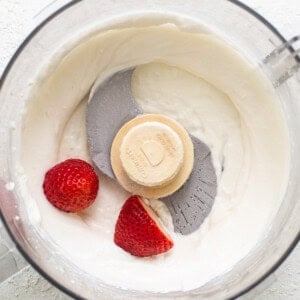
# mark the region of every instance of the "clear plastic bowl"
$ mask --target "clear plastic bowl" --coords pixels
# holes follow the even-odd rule
[[[299,73],[300,59],[292,45],[296,38],[289,43],[275,28],[259,15],[238,1],[214,0],[163,0],[125,0],[121,1],[109,0],[89,0],[87,1],[73,1],[58,10],[35,29],[20,47],[8,65],[1,79],[0,92],[0,134],[1,140],[0,151],[0,199],[1,217],[17,247],[29,262],[44,276],[63,291],[76,298],[102,299],[139,299],[144,296],[148,299],[157,298],[182,298],[195,297],[199,299],[222,299],[236,297],[249,290],[275,270],[286,257],[299,240],[300,218],[300,159],[300,134],[300,82]],[[105,23],[113,23],[114,18],[121,17],[128,20],[128,24],[135,25],[132,16],[140,13],[159,14],[164,21],[170,20],[175,15],[198,20],[214,30],[241,50],[254,64],[258,64],[274,84],[277,93],[286,114],[292,143],[292,164],[287,192],[273,224],[255,249],[223,276],[215,279],[193,291],[178,293],[158,294],[144,293],[118,289],[104,284],[70,265],[54,252],[50,244],[45,241],[34,231],[26,217],[18,218],[22,213],[22,199],[14,192],[7,188],[7,184],[12,181],[13,176],[10,163],[13,158],[11,142],[14,137],[14,121],[21,117],[18,113],[41,66],[50,59],[54,50],[62,47],[65,43],[82,34],[86,29],[98,27]],[[160,22],[152,18],[148,18],[147,23]]]

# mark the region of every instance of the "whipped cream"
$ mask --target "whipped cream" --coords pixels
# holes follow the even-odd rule
[[[59,60],[54,60],[46,70],[48,76],[35,82],[22,124],[21,149],[16,164],[21,175],[15,183],[24,200],[29,215],[34,214],[31,219],[32,225],[54,243],[64,257],[83,271],[99,279],[106,284],[127,289],[158,292],[183,291],[197,288],[229,270],[249,253],[265,235],[280,205],[286,188],[289,168],[289,140],[286,122],[278,100],[270,83],[257,66],[251,64],[240,53],[214,34],[206,32],[189,33],[171,24],[125,28],[109,30],[92,35],[71,49],[67,45]],[[132,81],[132,90],[135,98],[146,113],[160,113],[177,120],[191,133],[206,143],[211,149],[218,180],[218,193],[212,211],[198,231],[186,236],[173,233],[170,216],[164,204],[156,200],[149,202],[170,230],[175,246],[169,253],[149,258],[135,258],[116,246],[113,241],[114,227],[121,207],[129,195],[117,183],[100,174],[100,190],[96,201],[90,208],[79,214],[69,214],[61,212],[51,206],[43,195],[42,184],[45,172],[55,164],[67,158],[80,158],[90,162],[86,136],[85,117],[87,98],[95,81],[117,71],[132,66],[137,66]]]

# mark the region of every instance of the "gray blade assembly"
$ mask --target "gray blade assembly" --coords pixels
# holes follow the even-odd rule
[[[119,130],[124,124],[143,112],[138,106],[131,93],[131,79],[134,69],[116,73],[111,77],[100,83],[90,96],[88,105],[86,121],[87,128],[88,144],[92,160],[99,170],[110,178],[115,179],[110,161],[110,152],[112,143],[115,136]]]
[[[110,162],[110,151],[113,140],[120,128],[128,121],[143,113],[134,99],[131,90],[131,80],[134,69],[119,72],[97,85],[90,97],[88,105],[86,118],[88,141],[89,148],[92,160],[99,171],[111,178],[115,179]],[[212,161],[210,149],[196,137],[192,136],[194,147],[195,160],[193,170],[187,182],[175,193],[167,197],[162,199],[168,208],[171,214],[175,231],[185,235],[189,234],[198,229],[210,212],[214,202],[217,191],[217,180]]]
[[[210,212],[212,208],[217,191],[217,180],[212,161],[210,149],[202,142],[198,139],[192,136],[192,142],[193,140],[195,158],[193,170],[188,180],[183,187],[173,194],[165,198],[161,199],[166,205],[171,213],[175,232],[179,232],[184,235],[191,233],[198,229]]]

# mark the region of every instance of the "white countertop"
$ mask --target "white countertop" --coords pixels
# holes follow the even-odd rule
[[[24,300],[28,299],[70,299],[52,286],[30,267],[13,247],[12,243],[7,236],[2,224],[0,222],[0,299],[5,300],[20,299]],[[0,0],[0,31],[1,35],[0,54],[0,74],[20,43],[36,24],[40,22],[48,14],[44,11],[40,12],[46,6],[51,4],[50,11],[69,1],[63,0]],[[300,299],[300,243],[289,257],[276,272],[261,285],[242,299],[275,300],[296,300]],[[287,38],[300,34],[300,0],[243,0],[243,2],[256,10],[265,17]]]

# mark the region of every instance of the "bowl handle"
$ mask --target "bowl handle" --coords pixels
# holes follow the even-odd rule
[[[274,49],[263,61],[264,64],[268,66],[274,71],[275,77],[274,83],[275,87],[279,86],[297,73],[300,69],[300,35],[299,35],[292,38],[286,42]]]

